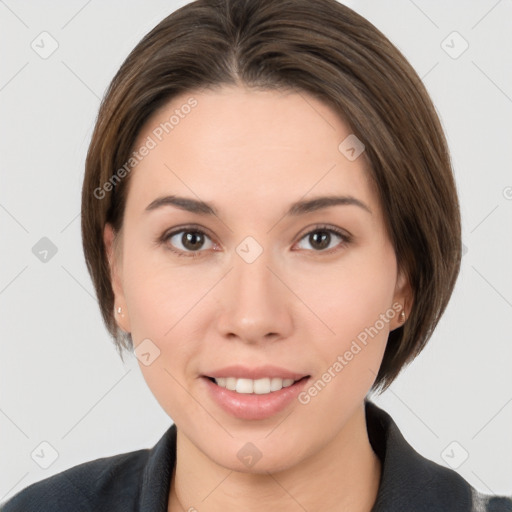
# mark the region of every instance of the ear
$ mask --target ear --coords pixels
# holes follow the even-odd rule
[[[107,223],[104,228],[103,239],[109,264],[111,285],[114,293],[114,315],[117,325],[125,332],[130,333],[131,330],[127,305],[125,299],[123,288],[122,269],[122,259],[116,247],[115,242],[117,236],[111,224]],[[118,308],[121,308],[120,313]]]
[[[396,314],[390,322],[390,331],[402,326],[403,326],[409,317],[414,299],[414,296],[412,288],[405,272],[401,269],[399,269],[396,282],[392,308],[395,310]],[[402,311],[405,313],[405,321],[401,322],[399,318],[403,318]]]

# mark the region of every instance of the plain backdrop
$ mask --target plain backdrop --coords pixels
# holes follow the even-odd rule
[[[61,1],[34,2],[7,0],[0,2],[0,229],[0,503],[30,484],[79,463],[136,449],[152,447],[172,422],[148,389],[133,355],[123,365],[103,325],[82,252],[79,216],[84,160],[101,97],[122,62],[144,34],[184,2],[162,1]],[[512,127],[512,2],[508,0],[386,0],[355,0],[346,3],[381,29],[412,63],[433,98],[449,141],[462,207],[464,253],[460,275],[449,306],[427,348],[384,394],[372,399],[391,414],[415,450],[438,463],[453,467],[479,491],[512,495]],[[41,247],[48,251],[45,262],[41,260]]]

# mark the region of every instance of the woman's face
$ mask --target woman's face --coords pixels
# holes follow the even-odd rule
[[[155,113],[141,132],[135,145],[141,159],[132,172],[118,251],[114,255],[116,307],[122,306],[124,317],[118,316],[119,325],[132,336],[139,364],[148,386],[189,444],[216,463],[234,470],[261,472],[289,468],[324,449],[343,434],[376,378],[390,331],[397,327],[400,308],[408,299],[406,282],[398,272],[394,250],[386,233],[382,211],[367,176],[363,149],[334,111],[307,93],[259,92],[227,87],[213,91],[183,94]],[[109,248],[113,233],[108,225],[104,237]],[[326,205],[320,197],[346,198]]]

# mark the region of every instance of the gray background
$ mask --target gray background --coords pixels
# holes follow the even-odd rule
[[[81,182],[86,151],[101,97],[115,72],[139,39],[174,9],[188,2],[140,1],[51,1],[43,2],[0,1],[0,155],[1,161],[0,214],[1,228],[0,303],[0,503],[28,485],[81,462],[154,445],[171,422],[145,384],[134,356],[122,364],[103,326],[82,254],[79,219]],[[439,112],[450,145],[461,201],[465,250],[461,272],[452,300],[426,350],[399,378],[386,393],[373,399],[392,414],[406,438],[420,453],[441,464],[450,464],[473,485],[484,492],[512,494],[512,268],[512,174],[511,170],[512,58],[512,0],[467,1],[357,0],[345,2],[376,25],[402,50],[424,81]],[[45,237],[52,241],[58,252],[44,256]],[[53,54],[43,59],[37,51],[50,50],[53,38],[59,45]],[[470,45],[461,55],[465,40]]]

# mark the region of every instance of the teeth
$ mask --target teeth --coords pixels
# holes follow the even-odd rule
[[[241,378],[236,380],[236,387],[235,391],[238,393],[245,393],[243,394],[253,393],[254,383],[254,381],[250,379],[245,379]]]
[[[228,390],[233,390],[233,392],[236,388],[236,384],[237,380],[236,378],[226,378],[225,381],[226,381],[225,386]]]
[[[292,379],[270,378],[263,378],[255,380],[243,378],[225,377],[214,379],[218,386],[243,394],[267,394],[276,391],[278,391],[284,387],[290,387],[295,381]]]

